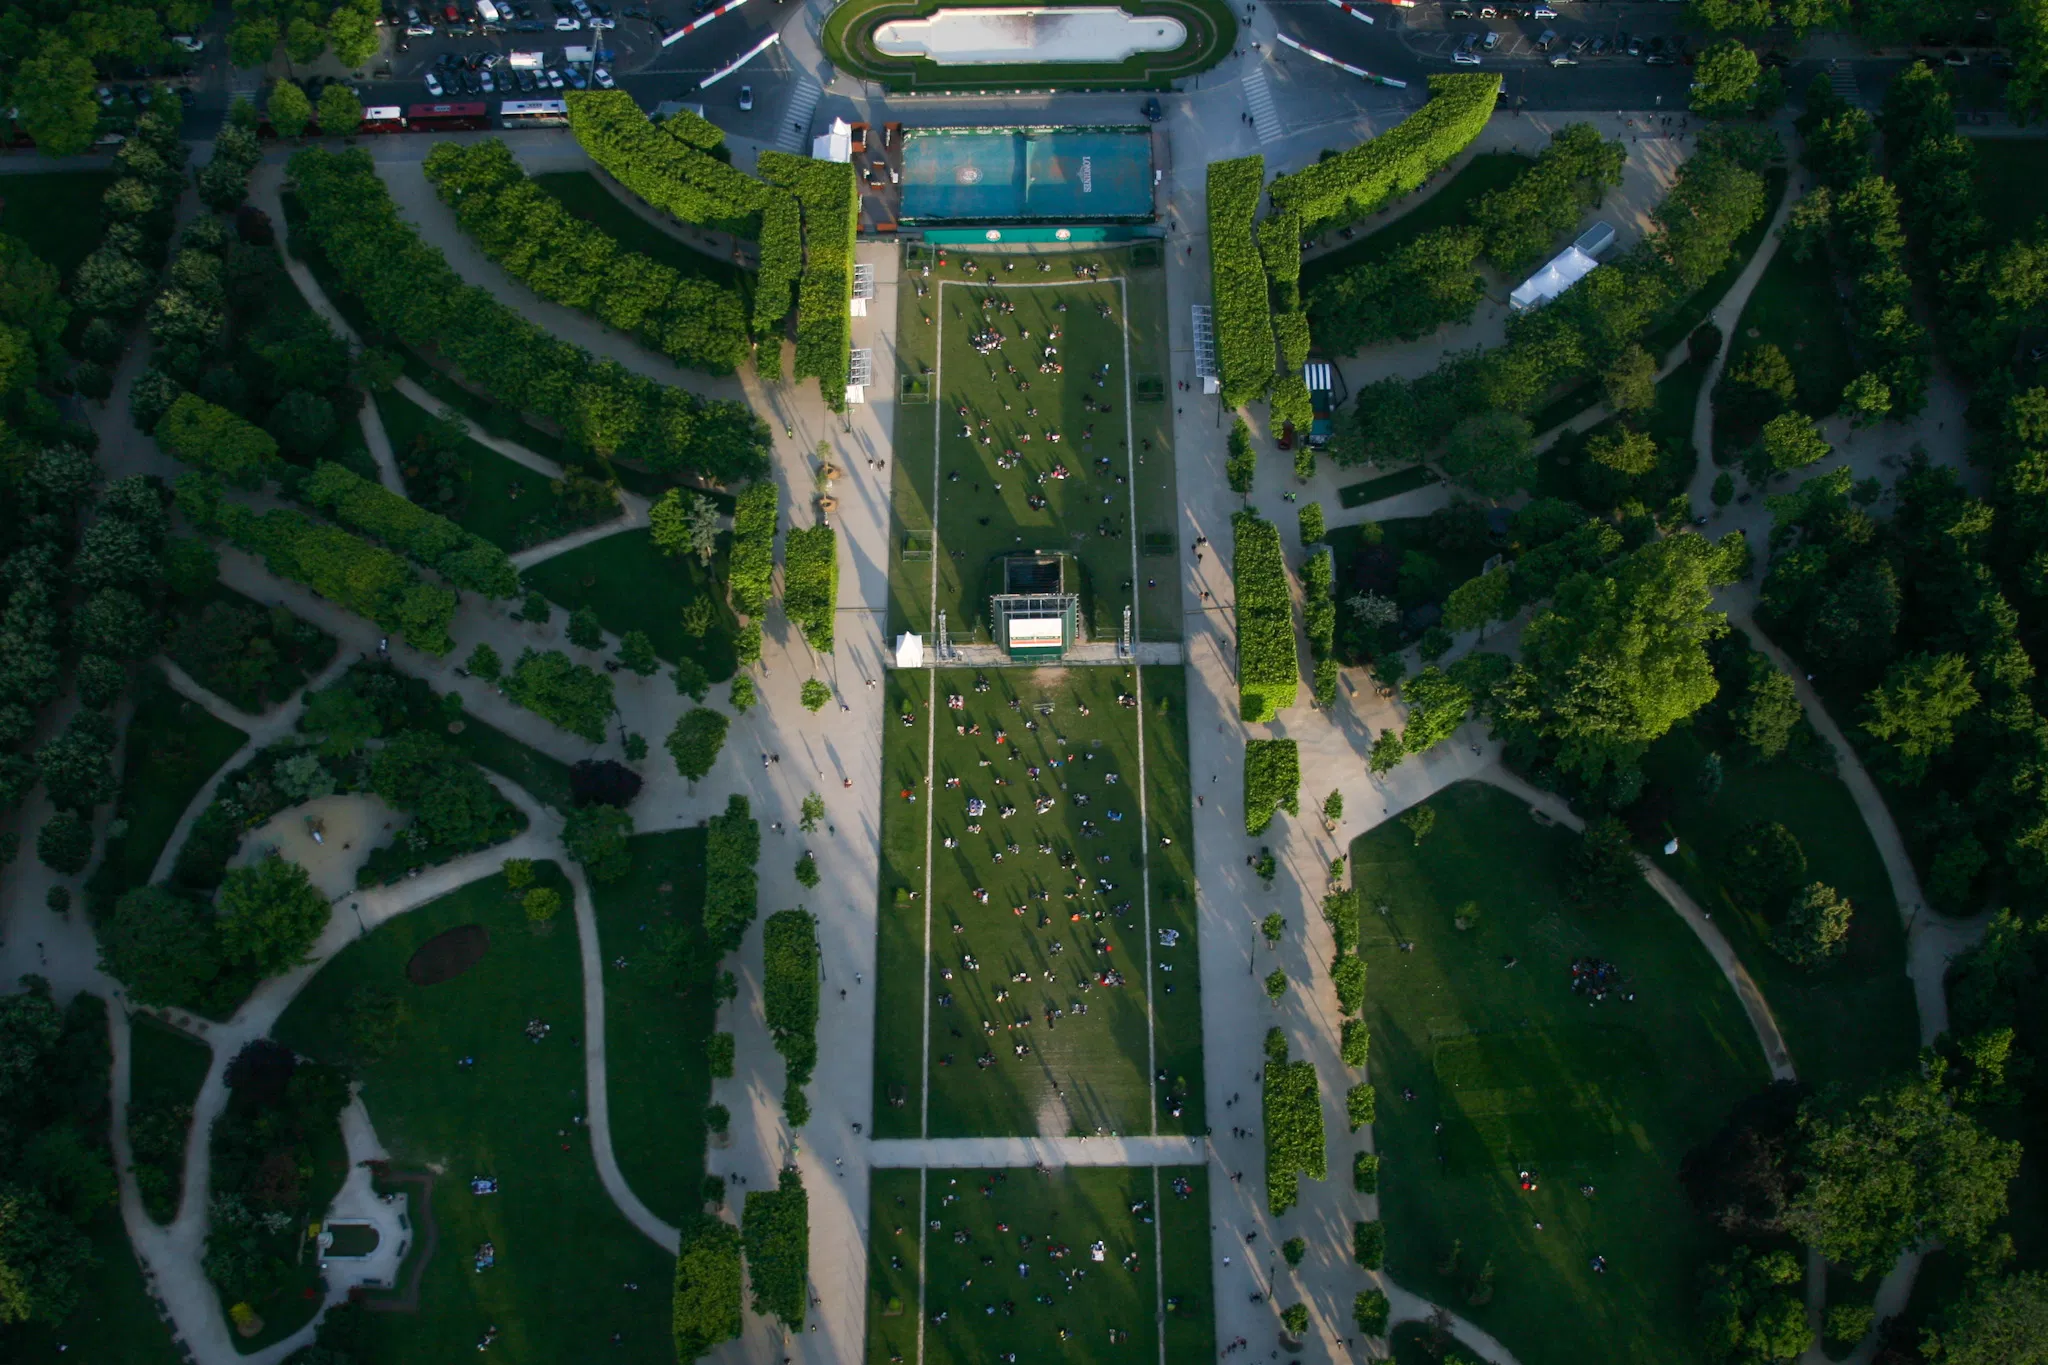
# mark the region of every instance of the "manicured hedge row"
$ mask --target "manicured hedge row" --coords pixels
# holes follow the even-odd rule
[[[1368,1022],[1361,1018],[1344,1020],[1342,1026],[1340,1055],[1345,1064],[1355,1069],[1365,1069],[1369,1059],[1370,1029]]]
[[[1252,512],[1240,512],[1232,518],[1235,539],[1232,565],[1237,617],[1241,714],[1247,721],[1267,722],[1298,699],[1299,677],[1291,601],[1278,528]]]
[[[661,211],[693,224],[729,226],[759,212],[767,195],[767,186],[708,153],[694,124],[654,125],[627,92],[616,90],[571,92],[566,95],[572,133],[595,163],[627,189]]]
[[[1508,185],[1483,196],[1472,209],[1472,221],[1484,237],[1486,253],[1503,272],[1514,273],[1547,254],[1556,238],[1574,227],[1587,209],[1599,202],[1606,189],[1619,186],[1627,149],[1618,141],[1605,141],[1592,124],[1579,123],[1560,129],[1532,166],[1522,172]]]
[[[1207,169],[1207,207],[1211,257],[1214,331],[1224,407],[1235,408],[1263,396],[1274,375],[1274,343],[1266,275],[1251,232],[1263,184],[1264,158],[1255,156],[1210,163]]]
[[[756,161],[762,178],[789,191],[801,207],[805,258],[798,290],[798,318],[793,373],[796,378],[818,377],[822,398],[831,410],[843,411],[851,344],[850,308],[853,258],[859,211],[858,186],[852,165],[764,150]]]
[[[1354,1300],[1354,1319],[1360,1331],[1369,1336],[1382,1337],[1386,1335],[1390,1318],[1390,1301],[1384,1291],[1376,1288],[1358,1292]]]
[[[1250,494],[1255,479],[1257,460],[1251,430],[1241,416],[1234,420],[1227,439],[1228,452],[1226,470],[1228,484],[1232,491],[1241,494]]]
[[[1350,1087],[1346,1096],[1346,1112],[1351,1131],[1355,1132],[1359,1127],[1369,1125],[1376,1121],[1376,1088],[1368,1083],[1360,1083]]]
[[[421,581],[403,558],[366,540],[292,510],[277,509],[259,515],[241,504],[216,503],[211,521],[235,546],[262,557],[271,572],[303,584],[339,605],[402,635],[408,644],[436,657],[447,654],[454,646],[448,630],[456,607],[456,595],[445,587]],[[196,502],[185,494],[189,486],[181,479],[180,504],[190,515]]]
[[[741,1241],[739,1230],[717,1218],[701,1214],[682,1229],[672,1299],[672,1328],[677,1360],[690,1362],[709,1352],[721,1342],[738,1338],[743,1327]]]
[[[1303,572],[1305,625],[1312,654],[1318,661],[1328,657],[1333,649],[1336,618],[1333,551],[1324,545],[1304,562]]]
[[[660,131],[693,147],[712,153],[724,145],[725,135],[721,127],[686,108],[666,117],[659,125]],[[600,98],[620,92],[596,92]]]
[[[1306,314],[1296,311],[1285,311],[1274,314],[1272,321],[1282,368],[1288,371],[1299,371],[1306,362],[1311,344],[1310,324]]]
[[[1275,439],[1280,439],[1287,424],[1291,423],[1295,434],[1297,466],[1303,457],[1313,460],[1313,450],[1306,446],[1306,434],[1313,417],[1312,399],[1303,376],[1297,371],[1276,377],[1269,399],[1269,428]]]
[[[613,681],[608,675],[574,662],[562,651],[539,652],[525,649],[502,685],[508,698],[564,729],[596,744],[605,739],[605,722],[613,708]]]
[[[1319,1090],[1313,1062],[1284,1060],[1284,1043],[1281,1060],[1267,1059],[1263,1082],[1263,1116],[1266,1138],[1266,1174],[1269,1211],[1278,1216],[1299,1202],[1298,1179],[1303,1175],[1319,1180],[1326,1178],[1326,1142]]]
[[[463,284],[443,258],[400,219],[367,152],[305,149],[289,163],[306,220],[300,233],[322,252],[348,292],[359,300],[373,323],[407,346],[435,349],[495,401],[556,423],[571,439],[601,454],[638,458],[664,474],[698,473],[720,482],[733,482],[766,472],[766,425],[741,403],[708,400],[649,381],[553,338],[498,302],[488,291]]]
[[[163,448],[179,460],[215,474],[238,487],[254,489],[275,476],[280,463],[277,444],[269,434],[227,409],[211,403],[190,392],[178,397],[158,421],[152,433]]]
[[[1300,767],[1297,741],[1290,739],[1246,741],[1244,776],[1247,834],[1258,835],[1268,826],[1277,810],[1284,809],[1291,814],[1299,814]]]
[[[801,1090],[814,1072],[818,1049],[816,1036],[819,1008],[819,954],[815,917],[800,908],[775,913],[764,924],[763,998],[764,1016],[786,1068],[785,1107],[792,1126],[800,1126],[808,1116],[808,1104]]]
[[[755,915],[758,879],[756,868],[760,850],[759,828],[746,797],[736,794],[730,796],[725,811],[708,819],[703,924],[712,947],[722,953],[738,948]]]
[[[335,463],[320,461],[299,489],[304,500],[350,529],[369,535],[434,569],[455,586],[499,598],[514,598],[521,592],[518,571],[502,548]]]
[[[1338,997],[1340,1012],[1346,1015],[1356,1015],[1361,1013],[1364,1005],[1368,974],[1367,963],[1353,954],[1343,954],[1332,964],[1332,978]]]
[[[757,371],[764,380],[777,381],[781,378],[783,322],[789,314],[794,290],[803,267],[802,214],[793,196],[779,191],[771,194],[763,206],[753,328],[759,343],[755,358]]]
[[[742,1234],[754,1311],[780,1318],[791,1331],[802,1331],[807,1303],[808,1255],[808,1198],[799,1172],[786,1168],[780,1172],[776,1191],[748,1191],[742,1218]]]
[[[1258,228],[1258,241],[1261,255],[1276,298],[1283,311],[1293,311],[1299,308],[1299,279],[1301,271],[1301,221],[1298,213],[1288,209],[1269,216]]]
[[[735,498],[733,541],[728,560],[728,587],[734,609],[749,616],[759,615],[772,596],[773,552],[779,517],[777,488],[772,482],[762,481],[743,489]]]
[[[732,373],[749,354],[744,303],[738,291],[706,279],[690,277],[647,256],[625,250],[597,227],[571,214],[561,202],[529,181],[503,142],[493,139],[474,144],[437,143],[425,161],[424,172],[484,253],[544,298],[588,313],[684,366],[718,374]]]
[[[784,609],[789,618],[800,626],[806,640],[817,651],[828,654],[833,650],[838,580],[835,530],[822,525],[806,529],[793,529],[785,539],[785,572]]]
[[[1308,233],[1368,215],[1414,189],[1461,152],[1483,130],[1494,109],[1500,84],[1500,76],[1466,73],[1430,77],[1431,101],[1394,128],[1337,156],[1276,179],[1269,191],[1276,211],[1297,211]]]

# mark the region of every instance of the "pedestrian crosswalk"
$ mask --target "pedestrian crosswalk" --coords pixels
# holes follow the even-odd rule
[[[1852,65],[1838,61],[1830,61],[1826,74],[1832,90],[1841,98],[1853,106],[1862,106],[1863,100]]]
[[[822,88],[810,74],[801,74],[792,93],[790,104],[781,126],[778,145],[782,151],[794,153],[803,150],[812,115],[822,95]]]
[[[1248,67],[1241,81],[1247,108],[1261,142],[1270,144],[1279,140],[1284,134],[1284,129],[1270,90],[1263,65],[1255,63]]]

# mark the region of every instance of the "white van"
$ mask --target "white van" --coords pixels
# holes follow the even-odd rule
[[[493,0],[477,0],[477,15],[483,23],[501,23],[501,15]]]
[[[509,56],[509,65],[515,70],[537,71],[544,68],[544,54],[540,52],[528,52],[512,51]]]

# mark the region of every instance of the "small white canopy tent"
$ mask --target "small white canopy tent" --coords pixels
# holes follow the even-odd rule
[[[813,139],[813,158],[829,162],[850,163],[852,159],[851,138],[852,127],[844,118],[834,118],[827,131]]]
[[[1567,248],[1510,294],[1510,306],[1517,312],[1526,311],[1550,301],[1563,293],[1597,267],[1599,262],[1575,245]]]
[[[920,635],[906,632],[899,636],[895,646],[895,660],[897,668],[920,668],[924,666],[924,642]]]

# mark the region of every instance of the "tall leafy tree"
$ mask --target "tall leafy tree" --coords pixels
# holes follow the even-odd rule
[[[89,58],[61,34],[46,32],[34,56],[22,62],[10,87],[18,120],[46,156],[76,155],[87,151],[93,143],[100,111],[94,93],[94,71]]]
[[[1955,722],[1978,705],[1979,699],[1968,660],[1958,654],[1914,654],[1890,666],[1881,685],[1867,693],[1863,728],[1873,737],[1888,744],[1897,775],[1910,784],[1924,776],[1931,759],[1947,751],[1954,741]]]
[[[327,900],[311,883],[304,867],[273,854],[249,865],[229,870],[221,886],[217,904],[219,938],[226,955],[246,962],[261,976],[275,975],[297,965],[325,926],[331,910]]]

